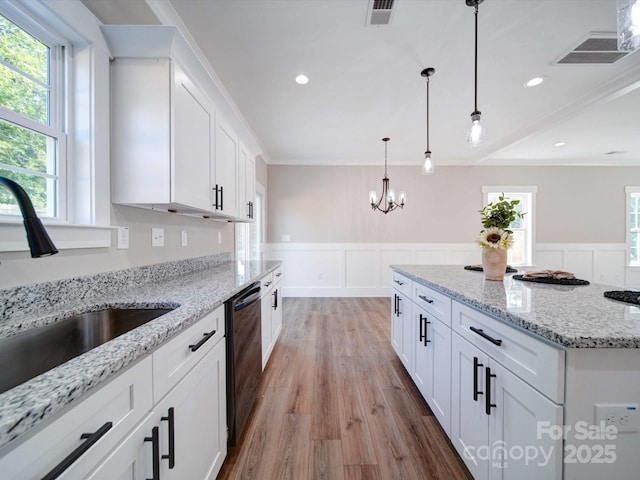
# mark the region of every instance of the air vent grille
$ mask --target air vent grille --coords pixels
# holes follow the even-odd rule
[[[393,13],[393,7],[397,0],[370,0],[366,24],[368,26],[382,26],[389,25],[391,21]]]
[[[626,56],[629,52],[621,52],[617,50],[617,39],[614,32],[608,36],[598,35],[593,34],[570,52],[559,60],[557,64],[611,64]]]

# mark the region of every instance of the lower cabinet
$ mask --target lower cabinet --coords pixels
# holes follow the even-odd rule
[[[498,363],[481,350],[454,332],[452,342],[452,406],[451,441],[476,480],[495,479],[515,480],[538,479],[558,479],[562,477],[562,439],[540,434],[539,425],[563,425],[563,408],[548,399]]]
[[[135,429],[109,457],[96,468],[88,478],[93,480],[106,479],[129,479],[133,480],[160,479],[179,479],[212,480],[217,476],[226,455],[225,342],[219,342],[154,409],[144,422]]]
[[[261,324],[262,346],[262,369],[264,370],[272,352],[278,337],[282,328],[282,291],[281,284],[282,272],[279,267],[276,271],[268,275],[261,280]]]
[[[415,351],[415,331],[412,316],[412,304],[408,296],[398,290],[394,290],[394,295],[392,309],[392,344],[406,369],[410,374],[413,370],[414,357]]]
[[[414,304],[412,308],[414,330],[411,337],[415,340],[415,359],[412,377],[420,392],[448,436],[450,434],[451,410],[451,328],[434,315]]]

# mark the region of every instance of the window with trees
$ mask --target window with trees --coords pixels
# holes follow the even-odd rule
[[[16,181],[27,191],[38,214],[43,217],[58,218],[65,216],[65,200],[61,192],[65,191],[64,178],[65,150],[66,138],[63,128],[63,67],[64,47],[53,41],[39,27],[23,22],[19,24],[0,14],[0,175]],[[0,215],[21,215],[15,200],[8,191],[0,188]]]
[[[484,205],[490,202],[498,202],[498,197],[502,195],[509,200],[520,200],[517,211],[526,213],[523,218],[516,218],[509,228],[513,233],[514,244],[508,251],[508,263],[511,265],[516,265],[520,266],[533,264],[533,255],[535,234],[534,230],[535,226],[535,195],[538,187],[532,186],[483,186]]]
[[[640,266],[640,187],[628,187],[625,188],[627,200],[626,205],[626,218],[627,244],[629,252],[629,265],[636,266]]]

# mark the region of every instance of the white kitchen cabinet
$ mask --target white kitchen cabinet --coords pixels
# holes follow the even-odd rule
[[[239,209],[238,217],[247,221],[254,221],[255,188],[255,158],[244,145],[240,142],[239,159],[238,205]]]
[[[452,339],[452,416],[451,441],[476,480],[494,479],[558,479],[562,477],[562,440],[548,435],[538,435],[538,424],[563,425],[563,407],[553,402],[501,365],[494,359],[455,332]]]
[[[414,367],[411,373],[415,384],[448,436],[450,434],[451,414],[451,328],[437,317],[419,306],[414,304],[412,308],[414,330],[411,335],[415,342],[415,356]]]
[[[188,77],[176,61],[168,58],[116,58],[111,64],[111,108],[112,202],[181,213],[209,215],[215,210],[212,199],[214,195],[210,181],[212,167],[215,163],[213,155],[215,120],[214,108]]]
[[[411,281],[402,276],[393,274],[393,281],[392,328],[392,344],[406,369],[410,374],[414,369],[415,343],[415,337],[414,324],[412,316],[412,303],[409,296],[411,289]]]
[[[211,184],[214,185],[214,206],[216,213],[220,213],[226,216],[234,217],[238,217],[238,196],[237,187],[239,179],[238,171],[239,155],[239,140],[234,132],[222,118],[217,117],[215,131],[215,166],[211,180]]]
[[[68,409],[58,418],[5,455],[0,458],[0,470],[2,477],[16,480],[42,478],[58,466],[74,452],[89,444],[90,440],[82,437],[86,434],[93,434],[97,441],[66,468],[61,470],[60,478],[84,478],[113,448],[117,446],[133,427],[146,416],[152,406],[152,361],[150,355],[135,364],[80,402]]]
[[[261,324],[262,346],[262,369],[264,370],[279,336],[282,326],[282,301],[281,284],[282,272],[280,267],[277,270],[266,276],[261,281]]]
[[[89,475],[88,480],[113,479],[145,480],[150,478],[173,479],[213,480],[217,475],[226,455],[226,438],[225,341],[219,341],[203,358],[154,409],[152,413]]]

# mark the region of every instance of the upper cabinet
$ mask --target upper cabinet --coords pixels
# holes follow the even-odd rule
[[[241,142],[237,135],[218,111],[206,91],[190,76],[185,64],[194,65],[193,53],[185,61],[185,42],[174,27],[154,26],[117,26],[102,26],[111,48],[114,59],[111,63],[111,177],[113,203],[234,221],[251,221],[246,204],[255,194],[255,182],[247,184],[248,175],[255,179],[255,158],[244,158],[248,150],[240,148]]]
[[[239,212],[238,216],[245,221],[252,222],[254,219],[254,209],[256,185],[255,158],[250,152],[245,145],[241,143],[239,154],[239,180],[238,184],[239,188],[238,194],[239,202]]]

